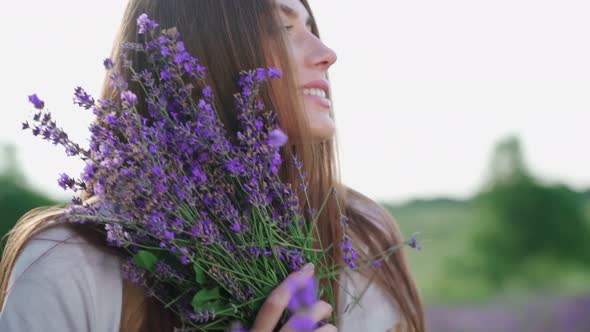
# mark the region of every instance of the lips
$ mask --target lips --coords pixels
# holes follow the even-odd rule
[[[302,89],[309,88],[307,89],[316,88],[323,90],[326,94],[327,96],[329,88],[329,83],[327,80],[321,79],[317,80],[311,81],[300,87]]]
[[[331,102],[329,99],[318,96],[303,94],[304,98],[308,99],[311,101],[316,102],[322,106],[328,109],[332,108],[331,107]]]

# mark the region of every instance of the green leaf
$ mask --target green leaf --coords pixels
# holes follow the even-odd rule
[[[195,272],[196,277],[196,281],[199,285],[203,285],[206,281],[206,275],[204,270],[196,261],[193,266],[193,268]]]
[[[219,287],[215,287],[217,288],[209,289],[203,289],[197,292],[194,296],[191,302],[193,308],[201,308],[209,301],[221,299],[221,297],[219,291]]]
[[[206,309],[212,309],[216,311],[214,312],[219,312],[224,309],[225,309],[225,304],[218,300],[216,301],[211,301],[205,304],[204,307]]]
[[[133,257],[134,263],[143,268],[150,271],[151,272],[153,272],[155,264],[158,260],[157,256],[156,256],[150,252],[145,250],[140,250],[140,251],[136,253]]]

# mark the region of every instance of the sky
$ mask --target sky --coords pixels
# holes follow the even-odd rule
[[[578,190],[590,188],[590,38],[590,2],[586,0],[471,0],[467,1],[423,0],[310,0],[324,42],[336,52],[338,59],[329,71],[332,88],[343,182],[375,199],[402,202],[410,199],[440,197],[467,198],[476,193],[484,181],[494,145],[507,135],[517,135],[520,139],[526,161],[533,173],[548,183],[564,183]],[[108,0],[66,0],[40,1],[0,1],[0,28],[2,39],[0,90],[0,143],[11,143],[17,146],[17,158],[30,184],[42,192],[61,199],[73,196],[58,187],[56,181],[60,173],[79,174],[84,164],[79,159],[64,156],[63,150],[20,129],[20,123],[32,116],[27,95],[37,93],[60,124],[74,140],[86,145],[92,114],[71,104],[75,87],[80,86],[98,97],[104,74],[102,60],[109,55],[126,1]]]

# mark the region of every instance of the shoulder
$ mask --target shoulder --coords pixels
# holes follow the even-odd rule
[[[25,244],[16,260],[9,279],[6,299],[0,318],[0,331],[14,331],[18,330],[37,331],[57,330],[62,331],[98,330],[111,331],[118,330],[121,309],[122,283],[120,258],[90,243],[65,224],[58,224],[38,232]]]
[[[49,281],[57,282],[61,280],[57,275],[71,279],[81,278],[91,286],[100,281],[106,281],[120,272],[120,258],[86,240],[66,224],[60,223],[45,229],[34,235],[24,246],[16,260],[11,275],[9,288],[22,280],[39,279],[39,276],[50,277]]]
[[[342,276],[342,283],[343,291],[341,292],[340,305],[342,311],[339,318],[339,331],[347,332],[358,331],[385,331],[395,326],[400,322],[399,311],[379,285],[373,282],[358,272],[352,272]]]

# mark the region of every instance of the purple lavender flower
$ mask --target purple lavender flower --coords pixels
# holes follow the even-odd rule
[[[125,263],[122,264],[122,277],[129,280],[133,283],[137,285],[143,285],[146,281],[146,271],[136,265],[135,264],[132,257],[128,257]]]
[[[165,69],[164,68],[161,72],[160,70],[160,79],[163,80],[169,80],[173,78],[173,76],[169,70]]]
[[[137,97],[133,92],[129,91],[123,91],[121,94],[121,98],[124,103],[125,104],[130,108],[134,107],[137,103]]]
[[[121,92],[127,89],[128,88],[128,84],[124,79],[120,72],[117,71],[112,73],[109,76],[109,86],[115,87],[116,92]]]
[[[355,262],[357,260],[357,256],[356,252],[352,246],[352,243],[349,237],[345,235],[342,240],[341,243],[341,248],[344,254],[344,260],[347,265],[352,269],[354,269],[356,265]]]
[[[207,180],[207,176],[201,166],[197,165],[193,165],[191,168],[191,175],[192,175],[191,179],[197,183],[205,183]]]
[[[419,233],[420,232],[415,232],[411,237],[410,239],[405,242],[411,247],[418,250],[421,250],[422,246],[418,243],[416,238]]]
[[[205,309],[207,310],[198,311],[194,311],[187,314],[186,315],[187,319],[191,321],[198,323],[205,323],[215,319],[215,311],[211,309]]]
[[[272,156],[271,158],[270,165],[270,169],[273,174],[277,174],[280,166],[282,163],[282,159],[277,150]]]
[[[191,262],[189,258],[187,256],[183,255],[181,257],[181,263],[184,265],[190,264]]]
[[[68,174],[62,173],[59,178],[58,181],[58,185],[64,189],[65,191],[67,188],[74,189],[75,185],[75,179],[72,178],[67,175]]]
[[[33,95],[28,96],[29,101],[33,104],[35,108],[39,109],[43,109],[44,107],[44,102],[38,98],[39,97],[35,94],[31,94]]]
[[[318,285],[316,279],[312,276],[305,280],[302,285],[296,286],[294,282],[290,284],[292,294],[291,299],[288,305],[289,310],[296,314],[290,318],[289,323],[294,330],[299,332],[312,331],[318,327],[318,323],[311,317],[298,313],[307,308],[311,308],[318,301],[317,290]]]
[[[279,128],[272,130],[269,134],[267,144],[268,144],[273,147],[280,147],[284,145],[287,141],[287,135]]]
[[[159,275],[161,278],[174,280],[178,282],[182,282],[183,281],[182,277],[179,276],[178,272],[173,269],[170,265],[160,260],[156,263],[154,267],[155,273]]]
[[[130,239],[130,235],[125,231],[120,224],[114,223],[105,224],[105,228],[107,236],[107,240],[110,245],[117,247],[123,246],[124,241],[128,241]]]
[[[114,63],[111,58],[105,58],[103,62],[103,66],[104,66],[106,70],[109,70],[113,68],[114,67]]]
[[[303,309],[312,307],[318,300],[317,291],[317,281],[313,276],[308,278],[301,284],[299,284],[295,281],[289,283],[289,287],[291,292],[291,298],[288,305],[289,310],[293,313]]]
[[[144,13],[139,16],[137,20],[137,24],[139,28],[138,34],[144,34],[147,32],[152,32],[156,29],[155,28],[159,26],[155,21],[149,19],[147,15],[147,14]]]
[[[317,323],[313,318],[307,315],[294,315],[289,321],[289,325],[294,331],[301,332],[310,332],[315,330]]]
[[[233,175],[239,175],[244,173],[245,172],[245,168],[244,167],[237,158],[234,158],[234,159],[227,161],[225,165],[228,171]]]
[[[268,71],[268,76],[270,79],[279,78],[282,76],[282,70],[278,68],[269,68]]]
[[[34,136],[38,136],[41,130],[41,128],[37,126],[36,126],[32,129],[32,133]]]
[[[77,87],[75,90],[75,95],[73,99],[74,104],[76,104],[87,109],[92,108],[90,107],[94,106],[95,101],[91,96],[86,93],[82,87]]]
[[[213,95],[212,90],[210,86],[206,86],[206,87],[202,89],[202,92],[205,97],[209,100],[211,100],[213,99]]]
[[[304,285],[298,295],[300,302],[304,307],[311,307],[318,301],[317,292],[317,282],[315,278],[311,277],[306,280]]]

